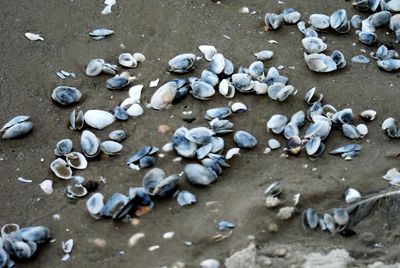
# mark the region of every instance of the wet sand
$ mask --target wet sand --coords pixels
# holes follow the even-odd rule
[[[20,1],[0,2],[1,59],[0,70],[0,123],[19,114],[31,115],[35,126],[31,134],[21,139],[9,141],[0,140],[0,190],[0,225],[14,222],[22,226],[47,225],[57,241],[42,247],[32,260],[16,265],[20,267],[149,267],[170,266],[178,260],[196,268],[202,259],[215,258],[223,262],[231,253],[247,246],[249,235],[254,236],[258,254],[265,254],[265,249],[280,245],[305,254],[312,252],[327,252],[334,248],[345,248],[360,266],[380,260],[390,263],[399,261],[399,227],[388,231],[384,212],[377,210],[353,229],[358,235],[347,238],[318,231],[303,230],[298,214],[305,208],[313,207],[321,211],[343,204],[343,193],[350,185],[365,194],[388,188],[388,183],[381,179],[388,169],[398,166],[398,160],[385,157],[389,150],[400,150],[398,141],[389,139],[380,129],[380,123],[388,117],[400,118],[398,102],[399,75],[379,71],[374,60],[368,65],[351,63],[350,58],[361,53],[359,49],[375,50],[378,46],[366,47],[359,43],[353,29],[349,34],[339,35],[329,32],[322,35],[327,36],[328,52],[338,48],[346,55],[348,67],[330,74],[316,74],[309,71],[304,62],[301,41],[302,36],[295,26],[284,26],[276,32],[263,32],[263,17],[266,11],[278,12],[287,7],[296,7],[306,19],[313,13],[330,14],[338,8],[345,8],[350,16],[359,13],[346,1],[286,1],[284,5],[273,1],[224,1],[219,5],[212,1],[136,1],[118,0],[111,15],[100,15],[103,5],[100,1]],[[103,219],[97,222],[86,212],[85,199],[72,202],[65,197],[64,190],[68,182],[55,178],[49,169],[55,144],[62,138],[71,138],[78,151],[80,134],[69,129],[67,123],[72,109],[111,109],[127,97],[127,91],[113,92],[105,88],[106,74],[93,78],[85,76],[84,69],[89,60],[98,57],[115,64],[121,51],[141,52],[148,60],[129,72],[139,79],[134,83],[148,85],[150,81],[160,78],[160,84],[176,76],[166,72],[168,59],[183,52],[193,52],[200,56],[198,45],[212,44],[238,67],[247,66],[255,60],[253,53],[265,49],[273,50],[274,56],[265,67],[284,65],[281,73],[289,77],[289,82],[300,90],[283,103],[277,103],[264,96],[236,94],[234,101],[243,101],[249,108],[249,112],[230,117],[237,130],[247,130],[258,138],[258,146],[252,150],[242,150],[240,157],[234,159],[216,183],[206,188],[196,188],[182,181],[180,187],[197,195],[198,204],[182,209],[174,199],[156,200],[154,211],[141,217],[139,226]],[[268,155],[262,154],[268,139],[275,136],[266,130],[266,120],[276,113],[290,115],[299,110],[308,110],[302,96],[313,85],[324,95],[324,102],[339,108],[351,107],[356,114],[366,109],[376,109],[378,118],[368,125],[369,133],[365,139],[355,142],[364,145],[361,155],[348,162],[326,153],[315,161],[309,160],[304,153],[284,159],[280,157],[281,149]],[[217,94],[210,101],[197,101],[190,96],[172,108],[162,112],[146,109],[144,116],[124,123],[117,122],[101,131],[93,131],[102,140],[113,130],[123,128],[129,135],[121,155],[90,162],[86,170],[74,173],[89,179],[106,178],[107,183],[98,190],[108,197],[115,192],[127,193],[129,187],[141,185],[141,179],[146,171],[134,172],[124,164],[131,152],[144,145],[163,146],[173,133],[157,134],[158,125],[167,123],[174,130],[181,126],[208,126],[202,115],[209,108],[228,105],[230,101]],[[277,210],[266,209],[263,192],[273,180],[280,180],[283,186],[283,198],[288,205],[294,193],[301,193],[300,207],[294,218],[284,222],[276,218]],[[77,86],[85,96],[76,107],[61,108],[50,100],[51,91],[58,85]],[[237,224],[231,236],[219,243],[211,238],[218,233],[216,223],[223,218]],[[173,164],[174,152],[157,160],[157,167],[163,168],[168,174],[180,172],[188,161]],[[98,26],[115,30],[115,35],[101,41],[90,40],[87,33]],[[333,130],[326,143],[327,150],[349,142],[338,130]],[[61,240],[75,239],[75,246],[68,262],[62,263]],[[55,190],[51,196],[45,195],[38,186],[41,180],[53,178]],[[286,266],[284,261],[300,266],[301,261],[291,260],[290,250],[286,257],[272,259],[273,267]],[[128,248],[128,238],[138,232],[145,232],[145,238],[133,248]],[[61,69],[76,72],[78,78],[61,80],[54,74]],[[25,32],[41,33],[45,41],[32,43],[23,36]],[[197,119],[190,124],[181,120],[181,113],[192,110]],[[105,249],[96,249],[89,240],[97,238],[107,240]],[[385,35],[386,29],[378,29],[379,41],[393,41],[393,34]],[[189,75],[198,76],[208,64],[203,60],[196,64],[196,71]],[[142,97],[143,103],[147,102],[155,89],[145,86]],[[239,14],[238,9],[244,5],[258,12],[254,15]],[[360,238],[366,232],[374,233],[374,241],[366,242]],[[206,207],[207,201],[218,201],[218,212]],[[168,231],[176,231],[174,238],[166,241],[161,236]],[[270,233],[267,226],[275,222],[279,227],[278,233]],[[225,139],[227,149],[234,146],[233,137],[229,134]],[[20,176],[34,181],[30,184],[22,184],[16,180]],[[160,249],[153,252],[147,251],[151,245],[159,245]],[[61,214],[59,222],[52,219],[54,214]],[[189,247],[184,245],[185,240],[194,243]],[[280,44],[268,43],[272,38]]]

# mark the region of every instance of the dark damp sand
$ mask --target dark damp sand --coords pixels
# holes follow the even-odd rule
[[[215,258],[222,261],[234,251],[247,247],[249,235],[254,235],[258,250],[276,245],[286,245],[306,254],[313,251],[326,252],[334,248],[346,248],[360,265],[380,260],[391,263],[399,260],[399,227],[387,231],[384,212],[375,212],[354,228],[358,235],[348,238],[319,231],[305,231],[300,224],[298,212],[291,220],[281,221],[276,218],[277,211],[265,208],[263,191],[273,180],[282,180],[284,204],[290,205],[293,194],[301,192],[299,212],[309,206],[321,211],[343,204],[343,193],[350,185],[365,194],[386,188],[389,184],[381,178],[388,169],[398,166],[398,160],[385,157],[388,150],[399,150],[398,141],[389,139],[380,129],[380,124],[386,116],[400,117],[398,101],[399,75],[379,71],[374,60],[368,65],[352,64],[350,58],[361,53],[359,49],[366,49],[368,54],[377,47],[366,47],[358,42],[353,30],[348,34],[321,33],[327,37],[328,51],[341,50],[347,56],[348,65],[345,69],[329,74],[313,74],[305,66],[300,34],[295,26],[284,26],[277,32],[263,33],[263,16],[267,10],[277,12],[286,7],[297,7],[306,19],[312,13],[330,13],[339,8],[347,9],[349,16],[358,13],[348,1],[286,1],[285,5],[272,1],[224,1],[219,5],[212,1],[136,1],[118,0],[112,15],[99,15],[104,5],[99,1],[1,1],[0,123],[18,114],[30,114],[35,125],[33,133],[23,139],[0,142],[0,189],[0,225],[13,222],[22,226],[44,225],[49,227],[57,242],[41,247],[33,259],[17,266],[44,267],[146,267],[169,266],[178,260],[196,268],[202,259]],[[256,136],[259,142],[256,148],[250,151],[242,150],[240,157],[233,159],[216,184],[208,188],[195,188],[182,181],[182,188],[192,191],[198,197],[198,205],[182,209],[174,199],[157,200],[154,210],[141,218],[138,226],[106,220],[95,221],[87,213],[84,199],[72,203],[63,195],[67,182],[56,178],[50,173],[49,164],[54,159],[53,150],[57,141],[67,137],[73,140],[78,151],[80,133],[69,130],[66,123],[73,109],[112,109],[127,96],[127,91],[113,92],[104,88],[107,75],[91,78],[84,76],[85,65],[93,58],[104,58],[107,62],[116,63],[118,55],[123,51],[144,53],[148,60],[129,72],[138,78],[136,82],[146,84],[142,97],[145,104],[155,89],[146,87],[150,81],[160,77],[161,84],[176,76],[167,72],[167,61],[178,53],[194,52],[199,56],[198,45],[212,44],[237,66],[247,66],[254,60],[253,53],[265,49],[274,50],[274,57],[265,66],[285,66],[282,72],[299,91],[297,95],[282,103],[277,103],[264,96],[237,94],[234,101],[243,101],[249,108],[249,112],[232,116],[236,130],[247,130]],[[316,161],[310,161],[303,152],[300,156],[282,159],[280,149],[268,155],[262,154],[268,139],[274,136],[266,131],[266,120],[275,113],[290,115],[299,110],[307,111],[303,98],[306,90],[313,85],[324,95],[324,102],[340,108],[351,107],[355,113],[372,108],[378,111],[377,120],[369,124],[369,135],[359,142],[364,146],[360,156],[349,162],[326,153]],[[173,130],[183,125],[190,127],[208,124],[202,117],[206,109],[226,105],[231,101],[216,94],[211,101],[201,102],[189,97],[169,110],[161,112],[146,109],[143,117],[123,123],[117,122],[101,131],[93,131],[103,140],[112,130],[123,129],[131,136],[124,143],[123,155],[91,162],[86,170],[74,173],[92,179],[107,178],[107,183],[98,190],[108,197],[115,192],[127,193],[129,186],[141,186],[141,179],[146,170],[135,172],[125,166],[125,160],[138,147],[149,144],[160,147],[169,141],[171,134],[157,134],[159,124],[169,124]],[[77,86],[85,96],[76,107],[62,108],[55,105],[50,98],[52,89],[59,85]],[[219,243],[210,239],[217,233],[216,224],[221,219],[232,221],[237,225],[230,237]],[[158,160],[157,166],[166,170],[168,174],[181,171],[186,162],[172,163],[175,154],[170,153]],[[102,41],[91,41],[87,33],[95,27],[107,27],[115,30],[115,35]],[[334,129],[326,143],[328,151],[339,145],[351,142]],[[68,262],[62,263],[61,240],[75,239],[75,246]],[[54,193],[47,197],[37,185],[46,178],[54,179]],[[145,232],[145,238],[132,249],[127,246],[128,238],[138,232]],[[61,80],[54,74],[61,69],[76,72],[78,78]],[[180,119],[183,110],[192,110],[197,118],[191,125]],[[23,36],[25,32],[41,33],[45,41],[32,43]],[[106,249],[98,250],[88,240],[97,238],[106,239]],[[370,244],[361,241],[360,234],[371,232],[377,237]],[[393,34],[385,35],[386,29],[378,30],[380,41],[393,41]],[[243,5],[257,11],[256,15],[238,14]],[[198,76],[208,65],[202,60],[192,75]],[[218,201],[218,212],[214,212],[205,205],[209,201]],[[279,231],[273,234],[267,230],[270,223],[278,223]],[[174,238],[166,241],[161,236],[168,231],[176,231]],[[23,184],[15,180],[21,176],[33,180],[33,184]],[[226,148],[234,147],[232,135],[226,135]],[[160,249],[153,252],[147,251],[151,245],[159,245]],[[52,216],[57,213],[61,215],[60,221],[53,221]],[[192,241],[192,247],[185,246],[184,241]],[[267,43],[271,39],[278,41],[278,45]],[[120,49],[121,42],[127,49]],[[375,242],[384,246],[374,247]]]

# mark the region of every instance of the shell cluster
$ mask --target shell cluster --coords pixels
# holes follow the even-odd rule
[[[1,229],[0,246],[0,267],[14,267],[15,265],[14,259],[19,261],[28,259],[32,257],[36,252],[38,248],[38,245],[46,243],[50,240],[51,236],[48,228],[43,226],[37,226],[20,228],[20,226],[14,223],[4,224]]]

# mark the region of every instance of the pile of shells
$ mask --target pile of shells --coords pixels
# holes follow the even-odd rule
[[[14,139],[22,137],[29,133],[32,129],[33,128],[33,124],[30,120],[29,122],[30,116],[22,115],[20,115],[13,118],[6,123],[0,130],[0,135],[2,132],[2,139]]]
[[[14,260],[25,260],[30,258],[34,255],[37,250],[39,244],[43,244],[49,241],[51,237],[50,232],[48,228],[43,226],[37,226],[21,228],[19,225],[12,223],[4,225],[1,229],[0,246],[0,267],[14,267],[15,265]]]

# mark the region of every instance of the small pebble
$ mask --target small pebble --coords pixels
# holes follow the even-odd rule
[[[277,224],[276,223],[272,223],[268,225],[268,230],[271,232],[278,232],[279,229]]]
[[[168,232],[164,234],[163,237],[165,239],[169,239],[173,238],[173,237],[175,234],[175,232]]]

